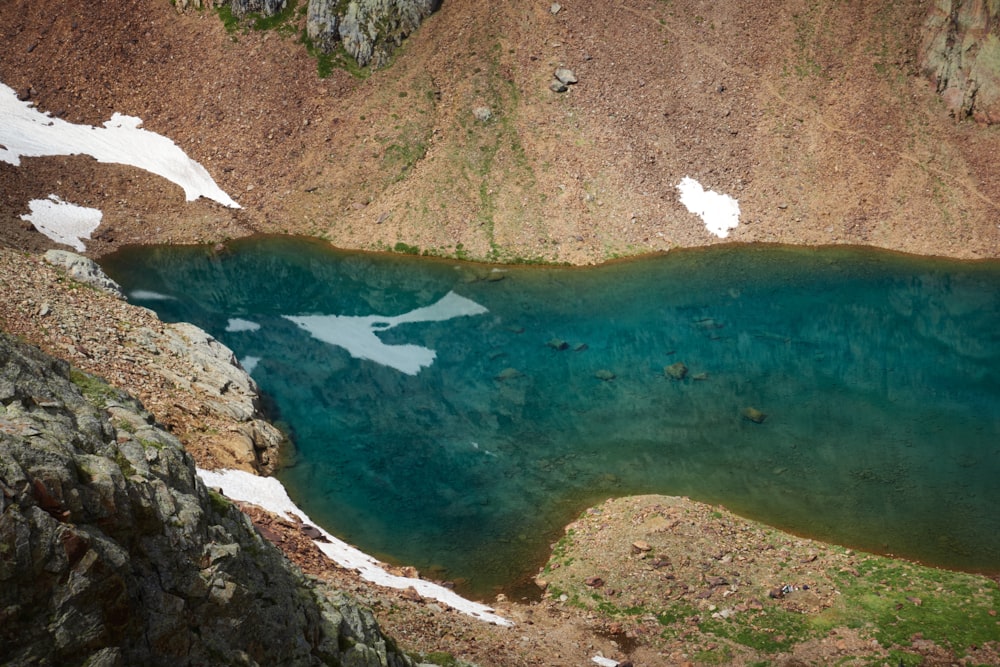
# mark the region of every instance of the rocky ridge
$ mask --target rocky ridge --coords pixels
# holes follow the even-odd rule
[[[50,251],[43,259],[0,249],[0,285],[11,298],[0,300],[0,327],[9,333],[24,336],[54,354],[65,358],[79,368],[93,372],[141,399],[165,423],[204,467],[231,467],[267,474],[275,469],[285,437],[261,414],[256,384],[239,364],[232,352],[201,329],[186,323],[167,324],[160,321],[151,311],[128,305],[118,289],[93,261],[67,251]]]
[[[372,615],[342,595],[311,583],[252,527],[248,518],[220,495],[206,489],[196,474],[193,460],[177,439],[160,428],[141,404],[98,379],[0,333],[0,558],[0,662],[7,664],[67,665],[324,664],[395,667],[413,664],[379,630]]]

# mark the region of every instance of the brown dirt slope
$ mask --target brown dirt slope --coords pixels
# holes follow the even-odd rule
[[[451,0],[409,40],[391,66],[360,80],[337,68],[324,80],[296,37],[304,19],[298,7],[284,30],[227,32],[212,10],[177,12],[164,0],[129,0],[111,5],[6,0],[0,8],[0,80],[72,122],[101,123],[115,111],[140,116],[148,129],[168,135],[203,165],[245,208],[237,213],[203,201],[185,205],[176,187],[154,176],[81,158],[29,159],[21,169],[0,165],[0,239],[21,248],[48,245],[20,221],[29,199],[51,195],[105,210],[105,222],[90,250],[99,254],[125,242],[221,240],[255,231],[311,233],[345,247],[388,248],[400,242],[432,252],[501,260],[541,258],[583,263],[624,255],[720,242],[677,202],[676,184],[686,175],[741,200],[742,222],[731,241],[868,244],[905,251],[973,258],[1000,254],[1000,171],[992,167],[1000,146],[999,130],[953,119],[918,71],[916,59],[929,2],[873,3],[787,0],[748,4],[671,0],[568,2],[554,15],[548,2],[515,3]],[[556,66],[572,67],[580,82],[561,95],[547,88]],[[486,121],[473,115],[480,106],[491,111]]]

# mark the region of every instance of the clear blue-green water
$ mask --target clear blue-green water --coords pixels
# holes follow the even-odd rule
[[[296,453],[278,476],[304,511],[337,535],[380,557],[412,565],[437,578],[458,580],[474,596],[517,585],[536,570],[562,527],[589,504],[613,496],[641,493],[679,494],[714,503],[799,534],[960,569],[1000,572],[1000,262],[970,263],[895,255],[862,249],[729,246],[679,252],[591,268],[491,267],[437,259],[339,252],[318,241],[270,236],[234,242],[217,255],[205,247],[154,247],[124,250],[101,264],[132,296],[168,321],[188,320],[210,331],[245,361],[294,440]],[[680,361],[690,370],[681,381],[667,376],[663,368]],[[743,416],[750,407],[767,414],[762,424]]]

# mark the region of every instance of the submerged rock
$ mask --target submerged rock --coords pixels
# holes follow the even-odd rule
[[[759,424],[763,423],[768,415],[753,407],[745,407],[741,413],[744,418],[752,422]]]
[[[560,351],[568,349],[570,345],[566,341],[559,338],[552,338],[547,342],[547,346],[553,349]]]
[[[515,379],[523,377],[525,375],[520,371],[511,367],[509,367],[502,370],[498,375],[496,379],[501,381]]]
[[[616,375],[609,370],[605,369],[601,369],[595,372],[595,377],[603,381],[609,381],[615,379]]]
[[[688,367],[682,362],[677,362],[668,366],[664,367],[664,373],[666,377],[676,380],[682,380],[688,375]]]

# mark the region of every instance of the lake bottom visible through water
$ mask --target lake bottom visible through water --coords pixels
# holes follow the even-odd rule
[[[970,263],[903,256],[861,249],[727,246],[687,251],[590,268],[494,267],[439,259],[343,252],[316,241],[281,236],[234,241],[221,254],[204,247],[152,247],[123,250],[101,262],[138,304],[153,308],[165,321],[191,321],[231,347],[259,384],[294,440],[295,454],[278,476],[303,510],[333,533],[382,559],[417,566],[426,577],[457,580],[463,593],[485,596],[528,580],[564,526],[589,505],[612,496],[652,493],[690,496],[799,534],[959,569],[1000,572],[1000,284],[1000,262]]]

